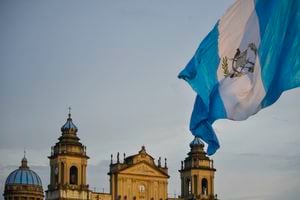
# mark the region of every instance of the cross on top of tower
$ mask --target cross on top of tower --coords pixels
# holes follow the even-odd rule
[[[69,114],[68,115],[70,119],[71,116],[71,109],[73,109],[69,106],[68,108],[69,112]]]

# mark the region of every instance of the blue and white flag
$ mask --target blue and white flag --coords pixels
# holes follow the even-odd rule
[[[178,76],[187,81],[196,92],[197,95],[190,123],[190,129],[192,133],[208,143],[207,154],[212,155],[219,147],[219,143],[211,124],[218,119],[225,118],[233,120],[244,120],[256,113],[261,109],[274,103],[280,96],[283,91],[300,86],[300,0],[237,0],[227,11],[201,43],[195,54],[185,68]]]

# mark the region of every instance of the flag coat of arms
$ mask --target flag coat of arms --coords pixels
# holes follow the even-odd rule
[[[261,109],[274,103],[280,96],[283,91],[300,86],[300,0],[237,0],[226,12],[224,16],[219,20],[211,31],[202,41],[195,54],[181,73],[180,71],[179,77],[187,81],[197,94],[190,123],[190,129],[193,134],[199,137],[208,144],[207,154],[212,155],[220,146],[216,135],[212,127],[213,122],[218,119],[225,118],[233,120],[244,120],[256,113]]]

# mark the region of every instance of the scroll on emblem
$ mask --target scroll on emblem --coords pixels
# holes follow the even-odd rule
[[[248,48],[243,51],[242,51],[238,48],[233,58],[229,58],[226,56],[222,58],[222,68],[224,77],[231,77],[229,78],[239,77],[246,74],[254,72],[255,62],[257,54],[257,49],[255,44],[253,43],[248,43]],[[231,69],[229,69],[229,61],[231,61]]]

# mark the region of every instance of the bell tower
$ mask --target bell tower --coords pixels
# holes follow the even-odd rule
[[[204,143],[196,136],[190,144],[190,151],[184,161],[181,161],[181,169],[179,170],[181,179],[181,198],[185,200],[217,200],[217,196],[214,193],[214,175],[216,170],[213,165],[213,161],[207,156],[204,150]]]
[[[87,161],[89,158],[86,154],[86,147],[78,140],[80,140],[77,136],[77,128],[72,121],[71,114],[69,112],[68,117],[66,122],[61,128],[62,135],[57,139],[59,140],[51,149],[51,155],[48,157],[50,161],[50,183],[46,192],[46,200],[56,200],[67,199],[71,200],[80,199],[84,200],[86,199],[90,199],[90,195],[89,187],[86,182],[86,176]]]

